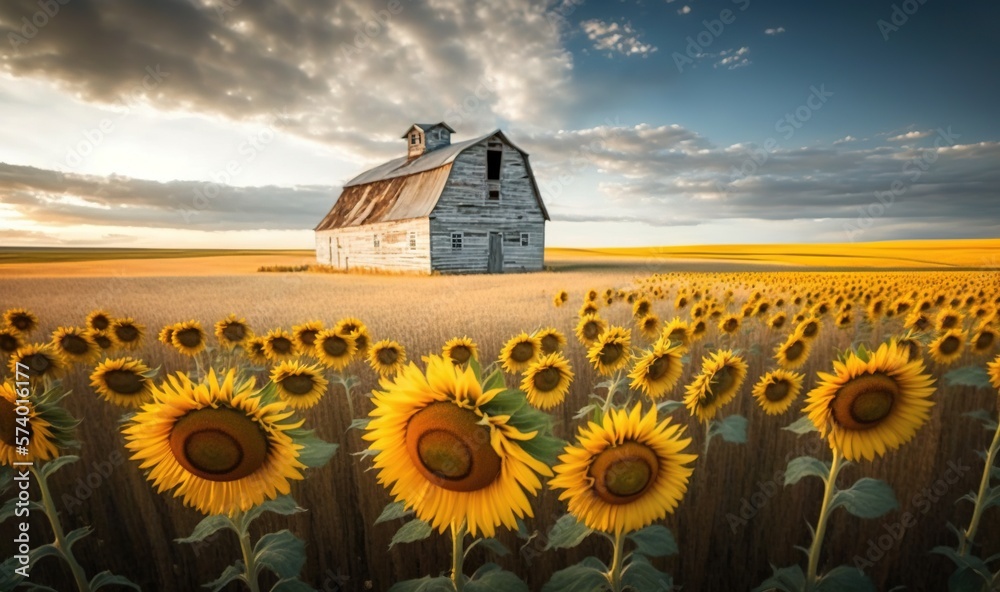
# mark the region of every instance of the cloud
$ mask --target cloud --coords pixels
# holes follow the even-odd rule
[[[750,48],[744,46],[735,51],[731,49],[719,52],[716,56],[722,58],[712,66],[717,68],[722,67],[731,70],[747,66],[752,63],[749,58]]]
[[[933,133],[930,131],[910,131],[910,132],[899,134],[888,138],[889,141],[899,142],[924,138],[929,136]]]
[[[858,141],[858,139],[850,135],[844,137],[834,141],[833,144],[836,145],[840,145],[846,143],[850,143]]]
[[[785,32],[785,28],[780,26],[776,28],[768,28],[764,30],[765,35],[775,36]]]
[[[601,51],[606,51],[627,56],[638,55],[645,57],[649,54],[655,52],[658,48],[650,44],[644,43],[639,39],[639,35],[629,23],[608,22],[597,19],[592,19],[581,22],[581,27],[594,44],[594,48]]]
[[[692,10],[690,6],[685,4],[682,8],[677,10],[678,14],[684,15],[689,14]]]

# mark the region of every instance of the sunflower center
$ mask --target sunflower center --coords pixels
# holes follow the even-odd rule
[[[731,332],[735,331],[738,325],[738,321],[732,318],[725,321],[723,328],[724,332]]]
[[[77,335],[64,335],[60,340],[60,345],[64,351],[72,355],[76,355],[78,356],[87,354],[90,350],[90,345],[85,339]]]
[[[376,357],[380,364],[390,366],[396,363],[399,358],[399,353],[395,348],[391,347],[381,348],[376,354]]]
[[[978,350],[983,350],[989,348],[993,343],[995,339],[995,335],[990,332],[983,332],[977,337],[974,348]]]
[[[800,358],[804,352],[805,346],[804,342],[801,340],[795,340],[785,351],[785,358],[790,361],[794,361]]]
[[[129,324],[117,325],[114,330],[117,338],[124,343],[128,343],[136,340],[139,336],[139,330],[134,326]]]
[[[956,326],[958,321],[957,317],[952,315],[946,315],[943,319],[940,326],[944,329],[950,329]]]
[[[596,339],[599,335],[599,324],[594,321],[589,321],[584,324],[582,332],[586,339],[591,340]]]
[[[196,328],[186,328],[175,332],[173,335],[182,346],[189,348],[193,348],[199,346],[202,341],[202,335],[200,330]]]
[[[100,331],[102,331],[108,328],[110,324],[110,319],[103,315],[99,315],[92,318],[90,324],[93,329]]]
[[[639,498],[655,480],[659,469],[658,456],[648,446],[632,441],[602,451],[592,462],[588,475],[594,479],[594,490],[601,499],[612,504],[623,504],[631,502]]]
[[[365,333],[355,332],[354,334],[357,347],[359,351],[363,351],[367,349],[368,343],[368,338]]]
[[[765,387],[764,394],[767,399],[774,402],[783,401],[788,395],[790,391],[790,386],[788,382],[784,380],[778,380],[780,381],[771,382]]]
[[[15,404],[3,397],[0,397],[0,441],[7,446],[12,447],[16,445],[16,436],[25,436],[24,432],[17,433],[17,427],[25,427],[18,424],[16,420],[21,416],[17,415]],[[27,427],[29,442],[33,433],[31,427],[31,422],[29,421]]]
[[[104,375],[104,381],[108,388],[116,393],[126,395],[134,395],[142,390],[144,381],[143,377],[131,371],[117,369],[108,371]]]
[[[0,351],[9,352],[14,352],[19,347],[19,343],[16,337],[7,333],[0,333]]]
[[[547,334],[541,338],[541,348],[544,353],[549,354],[559,351],[560,345],[559,339],[554,334]]]
[[[10,320],[11,325],[17,329],[21,331],[25,331],[31,329],[33,325],[31,317],[27,315],[18,314],[14,316]]]
[[[228,323],[223,329],[222,333],[226,340],[233,342],[238,342],[243,340],[246,336],[246,327],[239,323]]]
[[[25,365],[28,367],[29,371],[37,375],[44,375],[52,366],[52,361],[49,357],[42,353],[35,353],[24,356],[20,361]]]
[[[600,352],[600,360],[603,365],[611,365],[620,360],[624,352],[624,348],[621,344],[612,342],[603,345]]]
[[[907,352],[907,361],[911,361],[917,359],[920,353],[919,350],[919,345],[916,341],[910,340],[902,340],[898,343],[901,347],[905,347]]]
[[[101,334],[97,334],[93,335],[94,342],[102,349],[109,349],[113,344],[111,340],[107,335]]]
[[[314,346],[316,337],[320,331],[313,329],[307,329],[299,333],[299,339],[302,343],[308,347]]]
[[[461,408],[450,402],[436,402],[422,409],[412,416],[406,428],[406,447],[412,461],[419,472],[433,484],[447,490],[465,492],[480,490],[492,484],[500,473],[501,459],[492,447],[489,429],[479,423],[480,417],[471,410]]]
[[[818,330],[818,325],[815,321],[811,321],[803,327],[803,336],[807,337],[811,337],[815,335]]]
[[[838,423],[848,429],[861,430],[876,426],[891,413],[895,400],[899,393],[899,387],[895,380],[883,374],[869,374],[857,377],[840,387],[832,403],[832,410],[834,418]]]
[[[646,370],[646,377],[651,381],[655,381],[660,379],[667,375],[671,367],[671,360],[669,356],[661,356],[654,359],[649,365]]]
[[[471,357],[471,350],[468,346],[462,345],[456,345],[450,349],[450,357],[455,363],[462,364],[468,362]]]
[[[304,374],[292,374],[281,380],[281,385],[283,389],[295,395],[304,395],[308,393],[313,389],[315,382],[311,376]]]
[[[512,348],[510,356],[514,361],[522,363],[530,361],[535,356],[535,349],[532,343],[528,342],[519,342]]]
[[[193,474],[207,480],[219,482],[235,481],[254,474],[266,461],[268,452],[268,438],[261,426],[243,413],[231,408],[205,408],[190,412],[176,421],[169,438],[169,443],[174,456],[180,465]]]
[[[323,340],[322,347],[325,353],[333,357],[339,357],[345,355],[348,349],[348,345],[345,339],[339,336],[335,335]]]
[[[270,343],[273,350],[280,355],[289,354],[292,350],[293,345],[291,340],[285,337],[279,336],[271,339]]]
[[[736,378],[732,368],[728,366],[723,366],[714,373],[712,380],[712,386],[711,390],[714,395],[718,396],[726,393],[735,386]]]
[[[543,392],[548,392],[557,388],[561,381],[561,374],[558,369],[551,367],[547,367],[535,373],[532,380],[536,389]]]
[[[951,354],[956,352],[959,348],[961,343],[960,339],[954,336],[947,336],[941,343],[939,347],[941,353],[946,354]]]
[[[682,345],[686,345],[687,332],[682,329],[679,328],[672,330],[668,336],[668,341],[677,342],[681,343]]]

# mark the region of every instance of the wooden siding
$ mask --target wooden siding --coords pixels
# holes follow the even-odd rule
[[[409,220],[375,223],[362,226],[339,228],[316,232],[316,252],[319,263],[346,270],[357,269],[370,269],[392,271],[404,271],[420,273],[430,273],[430,236],[428,218],[418,218]],[[410,249],[410,232],[415,236],[415,248]],[[377,234],[380,244],[376,248],[374,238]]]

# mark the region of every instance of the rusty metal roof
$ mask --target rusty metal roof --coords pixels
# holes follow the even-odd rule
[[[391,178],[409,175],[433,169],[453,162],[456,157],[465,149],[487,139],[499,131],[495,131],[478,138],[448,145],[425,153],[412,159],[405,156],[394,159],[358,175],[346,183],[344,188]]]

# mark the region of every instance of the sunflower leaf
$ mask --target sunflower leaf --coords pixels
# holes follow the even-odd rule
[[[79,460],[79,457],[74,455],[64,455],[56,458],[41,465],[40,470],[43,477],[47,478],[64,466],[75,462]]]
[[[765,592],[771,590],[775,590],[783,592],[800,592],[806,589],[805,576],[800,565],[795,565],[782,568],[778,568],[772,565],[773,575],[752,591],[754,592]]]
[[[476,571],[472,577],[465,585],[463,589],[469,592],[529,592],[528,585],[515,574],[502,568],[494,563],[486,563]]]
[[[499,415],[513,415],[528,403],[523,392],[517,389],[507,389],[497,394],[495,397],[483,406],[487,414],[492,416]]]
[[[780,429],[792,432],[800,436],[812,432],[818,431],[813,423],[808,416],[803,416],[791,424]]]
[[[719,420],[713,420],[710,426],[709,435],[710,439],[716,435],[721,436],[724,441],[739,444],[745,443],[747,439],[746,431],[748,422],[746,418],[740,415],[734,414]]]
[[[542,592],[600,592],[608,590],[608,581],[604,570],[594,566],[594,562],[585,561],[561,570],[554,573],[551,578],[542,588]],[[601,563],[595,559],[595,563]]]
[[[85,527],[78,528],[66,534],[65,539],[66,548],[71,549],[72,545],[89,535],[94,530],[88,526],[83,526]]]
[[[982,510],[984,510],[994,506],[1000,506],[1000,485],[995,487],[992,487],[987,490],[982,503]]]
[[[304,508],[300,507],[290,495],[282,495],[272,500],[268,500],[247,511],[244,516],[244,524],[248,525],[265,512],[272,512],[284,516],[306,511]]]
[[[353,419],[347,430],[355,429],[362,430],[366,430],[369,423],[370,423],[371,419],[366,417]]]
[[[273,533],[269,533],[260,538],[254,547],[254,554],[257,571],[265,567],[277,575],[280,579],[297,577],[300,573],[305,562],[305,542],[286,529]],[[256,573],[251,576],[256,577]]]
[[[204,588],[208,588],[212,592],[218,592],[225,588],[230,583],[236,580],[240,580],[246,582],[245,570],[243,562],[238,559],[235,563],[227,567],[220,576],[220,577],[213,581],[203,585]]]
[[[870,579],[858,568],[843,565],[834,568],[821,577],[815,588],[816,592],[876,592],[876,588]]]
[[[4,494],[9,487],[14,484],[14,474],[15,472],[12,467],[5,465],[0,465],[0,494]]]
[[[315,435],[315,430],[308,430],[300,428],[285,431],[297,444],[303,445],[303,447],[299,452],[299,461],[309,468],[319,468],[325,465],[336,452],[339,446],[338,444],[326,442]]]
[[[397,544],[402,543],[408,543],[426,539],[431,536],[433,530],[428,522],[418,519],[414,519],[401,526],[393,536],[389,546],[390,549]]]
[[[858,517],[868,519],[879,517],[894,509],[898,509],[899,506],[892,488],[884,481],[866,477],[859,480],[849,489],[837,491],[834,495],[831,504],[831,510],[842,506],[849,512]]]
[[[533,438],[519,442],[521,448],[530,455],[539,461],[547,465],[552,466],[556,461],[558,456],[565,448],[566,442],[560,439],[546,435],[537,435]]]
[[[677,554],[679,550],[675,539],[670,529],[664,526],[655,524],[627,535],[627,538],[636,544],[635,553],[649,557],[662,557]]]
[[[305,583],[301,580],[297,578],[284,578],[275,583],[269,592],[316,592],[314,588]]]
[[[785,474],[784,486],[793,485],[798,482],[803,478],[809,476],[817,476],[825,482],[828,477],[830,470],[830,463],[811,456],[800,456],[789,461]]]
[[[666,400],[657,404],[657,411],[658,415],[661,412],[665,414],[669,414],[679,409],[684,408],[684,403],[680,401],[674,400]]]
[[[596,404],[589,404],[579,409],[579,410],[575,415],[574,413],[573,419],[579,419],[584,417],[588,415],[593,411],[600,408],[600,406]]]
[[[504,389],[506,386],[502,370],[498,368],[483,381],[482,388],[485,391],[497,389]]]
[[[450,578],[442,576],[435,577],[427,576],[422,577],[424,578],[401,581],[394,584],[389,590],[389,592],[455,592],[455,588]]]
[[[978,409],[976,410],[962,413],[962,417],[967,417],[981,421],[988,430],[989,423],[993,422],[993,415],[989,412],[983,409]]]
[[[184,538],[174,539],[178,543],[188,543],[188,544],[201,542],[218,531],[224,528],[235,528],[229,518],[224,515],[209,515],[200,521],[195,527],[191,535]]]
[[[491,538],[484,538],[479,540],[479,545],[490,551],[492,553],[500,557],[506,556],[510,554],[510,550],[501,542],[498,539],[490,537]]]
[[[16,496],[6,501],[0,509],[0,523],[2,523],[11,517],[14,516],[17,510],[19,500]],[[26,507],[29,511],[36,511],[43,512],[45,511],[43,506],[37,502],[33,501],[29,501],[22,507]]]
[[[622,575],[622,582],[626,589],[638,591],[671,590],[673,586],[672,576],[653,567],[644,555],[633,555],[631,562],[625,568]]]
[[[932,549],[931,553],[943,555],[951,560],[958,567],[949,582],[949,590],[968,590],[977,592],[982,589],[982,585],[990,580],[992,575],[988,565],[979,557],[969,554],[963,555],[952,547],[939,546]],[[969,582],[979,582],[979,587],[968,587]],[[956,588],[951,586],[953,578],[956,584]],[[966,571],[966,575],[959,575]]]
[[[570,514],[566,514],[557,520],[549,532],[545,550],[564,548],[572,548],[578,545],[588,536],[594,531],[583,523],[578,521]]]
[[[948,386],[970,386],[978,388],[990,388],[991,386],[988,374],[986,368],[980,365],[970,365],[949,371],[943,377],[944,383]]]
[[[413,514],[413,510],[407,510],[404,502],[391,502],[385,506],[379,517],[375,520],[374,524],[378,524],[389,521],[407,517]]]
[[[97,574],[89,581],[90,590],[95,591],[105,586],[111,585],[128,587],[137,590],[141,592],[141,588],[136,584],[123,576],[114,574],[109,571],[104,571]]]

